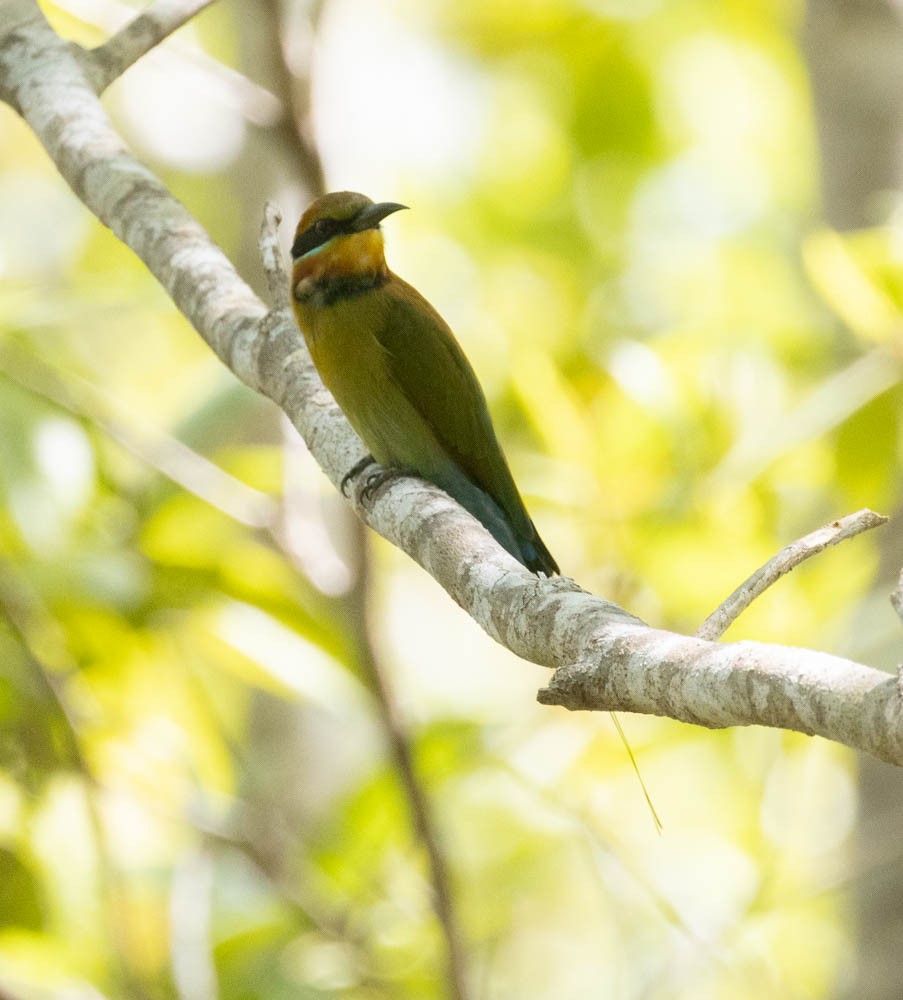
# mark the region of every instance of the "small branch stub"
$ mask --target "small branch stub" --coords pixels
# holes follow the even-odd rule
[[[897,587],[890,595],[890,601],[894,609],[903,622],[903,571],[901,571]]]
[[[281,212],[275,204],[269,201],[265,205],[259,241],[259,247],[273,311],[277,312],[290,310],[291,305],[289,289],[289,277],[285,266],[283,254],[279,241],[279,227],[282,221]]]

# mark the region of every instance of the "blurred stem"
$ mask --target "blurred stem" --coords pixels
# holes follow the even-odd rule
[[[274,96],[280,110],[272,120],[260,123],[260,141],[246,143],[236,170],[236,185],[241,201],[242,233],[238,254],[238,268],[257,285],[260,275],[260,260],[256,247],[263,198],[279,195],[280,207],[293,215],[303,204],[325,192],[324,169],[314,137],[311,116],[311,72],[294,73],[286,58],[286,47],[290,44],[296,60],[309,70],[319,24],[326,7],[326,0],[300,0],[292,9],[292,38],[287,38],[289,20],[281,0],[241,0],[242,28],[239,37],[244,72]],[[252,185],[244,180],[249,177],[255,178]]]
[[[819,162],[824,213],[829,225],[843,232],[885,222],[899,206],[903,182],[903,105],[899,99],[903,82],[903,27],[899,4],[886,0],[852,4],[841,0],[808,0],[803,28],[803,48],[812,85],[814,115],[819,139]],[[876,1000],[899,995],[903,965],[899,934],[903,916],[903,860],[897,851],[903,811],[903,794],[898,769],[864,756],[859,763],[859,808],[854,860],[857,876],[849,880],[854,911],[857,976],[835,990],[837,997]],[[880,541],[880,561],[874,580],[874,589],[882,593],[895,586],[903,559],[903,511],[898,507]],[[892,663],[899,660],[896,637],[885,644],[873,645],[874,623],[862,606],[848,627],[851,646]],[[874,399],[882,387],[879,365],[885,364],[885,389],[900,381],[897,340],[864,354],[853,365],[874,367]],[[829,399],[846,400],[839,384]]]
[[[600,898],[605,906],[609,906],[609,887],[604,882],[601,859],[612,862],[650,901],[660,917],[678,931],[709,960],[725,968],[730,966],[717,950],[717,945],[700,934],[678,904],[670,901],[637,861],[633,851],[615,834],[616,827],[610,824],[606,828],[609,833],[603,834],[602,825],[595,821],[589,808],[568,801],[557,792],[529,780],[516,768],[506,761],[503,765],[504,772],[536,801],[538,808],[552,811],[558,819],[569,824],[579,833],[589,859],[589,872],[600,887]]]
[[[29,667],[55,707],[66,732],[71,759],[84,784],[86,806],[97,853],[98,873],[109,938],[119,987],[125,996],[145,1000],[148,994],[141,979],[133,973],[127,955],[126,928],[121,911],[121,888],[96,800],[98,784],[84,752],[78,725],[57,676],[33,650],[32,634],[42,626],[34,619],[44,612],[25,586],[17,580],[10,565],[0,561],[0,614],[19,643]]]
[[[275,136],[285,151],[312,198],[325,193],[325,178],[323,165],[314,136],[311,114],[311,75],[309,71],[303,78],[293,74],[286,60],[283,37],[282,0],[258,0],[260,29],[263,33],[263,43],[272,55],[270,66],[272,88],[281,100],[286,111],[274,128]],[[326,4],[326,0],[307,0],[307,18],[311,50]]]
[[[87,57],[91,68],[94,83],[99,93],[148,52],[210,4],[214,0],[155,0],[107,41],[90,52]]]
[[[386,674],[373,643],[370,616],[370,549],[366,526],[352,516],[350,526],[354,534],[352,545],[354,560],[352,567],[353,583],[344,600],[349,621],[354,629],[359,661],[377,701],[381,720],[410,811],[415,830],[427,853],[433,892],[433,906],[446,940],[448,993],[453,1000],[465,1000],[469,995],[466,978],[466,965],[448,866],[428,797],[416,773],[410,739],[399,714]]]

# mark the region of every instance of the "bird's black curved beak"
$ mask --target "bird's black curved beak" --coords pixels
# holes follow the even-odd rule
[[[409,208],[403,204],[388,202],[376,203],[365,207],[354,217],[353,224],[354,231],[362,231],[372,228],[377,228],[382,220],[389,215],[401,210]]]

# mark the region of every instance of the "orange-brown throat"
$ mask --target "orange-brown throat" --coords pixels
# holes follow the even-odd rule
[[[334,298],[328,293],[329,287],[365,290],[380,284],[389,276],[384,254],[384,244],[381,232],[376,227],[356,233],[340,235],[295,261],[293,268],[292,288],[296,301],[303,301],[323,292],[328,300]]]

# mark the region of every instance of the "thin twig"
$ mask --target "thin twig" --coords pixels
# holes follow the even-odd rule
[[[214,0],[155,0],[150,5],[108,40],[87,54],[92,81],[97,91],[101,92],[143,56],[210,4]]]
[[[866,508],[837,520],[793,542],[785,547],[754,573],[739,587],[705,620],[696,633],[697,638],[713,641],[719,638],[751,603],[778,580],[804,561],[828,548],[856,535],[886,523],[889,519]]]

